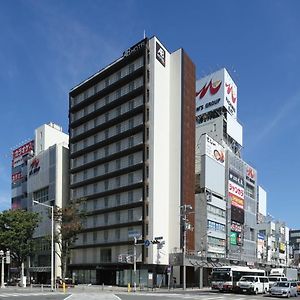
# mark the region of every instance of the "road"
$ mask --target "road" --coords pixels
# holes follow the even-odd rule
[[[20,299],[37,300],[161,300],[159,299],[168,300],[175,300],[179,299],[192,300],[251,300],[267,300],[276,299],[266,295],[248,295],[224,293],[225,294],[207,291],[193,290],[185,291],[179,290],[167,292],[166,290],[150,292],[146,292],[128,293],[124,291],[103,291],[99,290],[72,290],[67,294],[45,291],[47,292],[24,290],[0,290],[0,300],[5,299],[10,300],[14,299],[16,300]]]
[[[125,294],[120,294],[116,293],[115,295],[121,300],[160,300],[158,299],[173,300],[181,299],[190,300],[196,300],[194,299],[201,300],[269,300],[276,299],[267,295],[254,295],[232,294],[226,293],[224,294],[208,292],[198,292],[176,293],[169,293],[153,293]]]

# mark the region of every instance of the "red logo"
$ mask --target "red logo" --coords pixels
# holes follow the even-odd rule
[[[235,103],[237,99],[237,97],[235,93],[234,94],[233,86],[230,84],[225,83],[225,87],[227,88],[227,93],[228,95],[231,94],[231,99],[234,104],[235,104]]]
[[[33,168],[37,168],[39,164],[39,159],[35,158],[31,163],[30,168],[32,169]]]
[[[211,78],[209,84],[205,84],[202,89],[198,92],[196,93],[196,97],[200,96],[198,97],[201,99],[205,96],[209,88],[209,90],[211,95],[212,95],[216,94],[219,90],[221,86],[222,82],[223,81],[217,80],[214,83]]]
[[[248,168],[246,172],[248,177],[249,177],[253,179],[255,178],[255,174],[253,169],[249,168]]]

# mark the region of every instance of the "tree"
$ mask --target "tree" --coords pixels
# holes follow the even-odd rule
[[[10,250],[11,256],[14,262],[20,267],[24,262],[28,256],[32,253],[33,249],[33,234],[35,229],[38,225],[40,219],[38,214],[34,212],[30,212],[22,210],[8,210],[6,211],[0,212],[0,249],[5,251],[6,250]]]
[[[67,270],[67,265],[70,258],[71,253],[71,249],[77,239],[77,235],[83,228],[83,221],[85,218],[86,214],[84,210],[80,209],[80,206],[84,199],[74,201],[70,201],[67,206],[63,208],[57,207],[54,208],[54,219],[56,223],[55,242],[58,246],[59,250],[57,253],[61,260],[61,267],[62,279],[66,278]]]

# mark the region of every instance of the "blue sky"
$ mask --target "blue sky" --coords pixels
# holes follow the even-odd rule
[[[68,92],[75,85],[120,56],[125,49],[142,39],[144,30],[149,37],[156,35],[171,52],[182,46],[196,64],[198,78],[222,67],[227,67],[238,87],[238,118],[244,127],[244,143],[243,158],[258,170],[259,183],[268,191],[268,210],[275,218],[286,222],[292,228],[300,228],[297,203],[300,165],[297,154],[300,149],[300,119],[297,114],[300,110],[300,86],[299,82],[300,58],[300,17],[300,1],[295,0],[209,1],[196,0],[182,1],[112,1],[42,0],[38,1],[2,0],[0,4],[0,64],[1,116],[0,120],[1,136],[0,159],[0,210],[10,208],[11,150],[21,142],[32,137],[35,128],[50,121],[60,124],[67,132],[68,116]]]

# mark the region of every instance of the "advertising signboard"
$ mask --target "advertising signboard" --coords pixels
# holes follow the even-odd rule
[[[231,208],[231,220],[234,221],[235,221],[241,224],[244,224],[244,210],[236,206],[232,205]]]
[[[217,142],[209,136],[206,134],[205,133],[204,140],[204,147],[201,147],[202,151],[201,150],[201,155],[206,155],[213,159],[215,161],[219,163],[224,166],[225,166],[225,152],[223,147]]]
[[[225,107],[229,114],[236,118],[237,112],[237,87],[225,68],[221,69],[201,79],[196,82],[196,116],[198,116],[221,107]]]
[[[244,188],[229,180],[228,185],[228,190],[229,194],[233,195],[241,199],[244,199]]]
[[[23,176],[21,172],[17,172],[17,173],[12,174],[12,183],[16,183],[17,182],[23,178]]]
[[[246,180],[253,184],[255,184],[256,180],[256,170],[254,170],[251,166],[247,165],[246,170]]]
[[[13,156],[12,163],[12,167],[14,168],[18,166],[23,164],[23,157],[29,153],[34,150],[34,142],[33,140],[25,144],[14,150],[13,149],[12,158]]]

